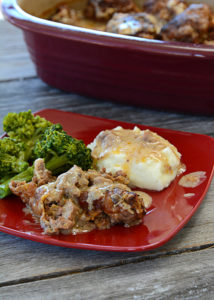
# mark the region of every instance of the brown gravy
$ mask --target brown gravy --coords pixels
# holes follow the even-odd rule
[[[202,171],[196,171],[198,172],[194,172],[184,175],[179,181],[179,186],[180,184],[183,188],[184,187],[194,188],[200,185],[206,178],[206,172]]]
[[[43,13],[40,17],[40,18],[47,19],[51,20],[52,16],[54,16],[58,8],[59,7],[63,5],[69,5],[70,8],[73,9],[81,14],[83,14],[84,8],[85,6],[83,1],[75,0],[71,0],[69,4],[69,2],[61,2],[61,3],[54,6],[50,9],[44,12]],[[106,21],[100,21],[84,17],[81,18],[77,18],[75,22],[75,26],[101,31],[105,31],[106,25]]]
[[[120,7],[114,11],[113,15],[109,17],[108,13],[98,13],[98,16],[94,16],[93,9],[87,0],[68,0],[57,4],[47,11],[42,13],[41,18],[74,26],[119,34],[122,34],[144,38],[168,41],[175,41],[213,45],[214,28],[213,21],[214,16],[211,6],[201,3],[202,7],[191,7],[191,3],[181,0],[166,0],[168,1],[159,0],[150,7],[149,0],[147,4],[143,1],[139,0],[134,0],[133,9],[125,11]],[[102,5],[99,0],[90,0],[95,2],[94,9],[102,12]],[[104,4],[111,9],[111,1],[104,0]],[[67,6],[67,13],[61,11],[62,6]],[[187,32],[184,28],[189,27]],[[176,1],[180,2],[176,5]],[[190,8],[190,12],[186,11]],[[120,1],[115,0],[116,3]],[[121,14],[124,16],[119,16]]]
[[[142,196],[144,205],[147,210],[151,205],[152,203],[152,197],[148,194],[142,191],[134,191],[135,193],[141,196]]]

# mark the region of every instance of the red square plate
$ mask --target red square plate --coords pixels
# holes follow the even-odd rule
[[[35,224],[32,218],[23,211],[24,206],[20,199],[14,196],[9,197],[0,201],[0,231],[39,242],[60,246],[74,248],[115,251],[141,251],[153,249],[162,245],[172,238],[187,222],[198,208],[204,197],[211,182],[214,170],[214,139],[208,136],[138,125],[142,130],[147,128],[156,132],[176,146],[182,155],[182,162],[186,165],[187,169],[186,173],[197,171],[205,171],[207,176],[205,181],[200,185],[194,189],[181,187],[178,183],[179,177],[167,188],[160,192],[147,192],[152,196],[153,200],[152,206],[143,220],[142,224],[128,228],[118,225],[106,230],[95,230],[91,232],[74,235],[70,235],[48,236],[43,234],[38,224]],[[117,126],[121,126],[132,129],[134,124],[126,123],[60,111],[47,109],[36,113],[54,123],[61,123],[66,131],[74,137],[83,140],[86,144],[90,143],[101,130],[113,128]],[[188,198],[184,196],[187,193],[194,193],[194,196]]]

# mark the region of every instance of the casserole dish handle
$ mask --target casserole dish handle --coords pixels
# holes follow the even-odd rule
[[[2,10],[4,15],[10,22],[15,24],[18,25],[18,20],[21,20],[22,22],[26,20],[27,22],[29,19],[29,18],[26,13],[26,15],[20,12],[15,0],[2,0]]]

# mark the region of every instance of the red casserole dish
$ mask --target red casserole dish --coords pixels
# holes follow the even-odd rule
[[[22,29],[32,59],[36,67],[37,72],[41,79],[52,86],[68,91],[99,98],[148,107],[188,112],[214,114],[214,47],[210,46],[152,40],[97,31],[59,23],[39,18],[39,15],[61,1],[35,0],[2,0],[2,6],[4,15],[11,23]]]

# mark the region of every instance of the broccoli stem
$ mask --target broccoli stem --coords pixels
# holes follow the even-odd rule
[[[0,182],[0,199],[1,199],[11,194],[10,190],[9,185],[11,181],[24,181],[28,182],[32,179],[34,170],[34,166],[30,166],[32,167],[29,167],[24,171],[10,178],[5,178],[6,180],[2,182]],[[53,156],[50,160],[45,163],[47,169],[51,171],[53,175],[58,175],[63,172],[64,172],[70,168],[70,160],[68,164],[68,159],[67,154],[64,154],[60,156]],[[66,167],[67,164],[67,169]]]
[[[9,174],[11,175],[6,175],[3,177],[1,177],[0,182],[0,184],[5,182],[7,180],[13,177],[14,176],[16,175],[14,174]]]
[[[61,172],[57,172],[58,168],[60,171],[62,166],[63,167],[68,163],[68,160],[66,154],[65,154],[61,156],[55,156],[50,159],[50,160],[45,163],[47,169],[51,171],[54,174],[52,175],[57,175]],[[63,170],[65,173],[65,168],[63,168]],[[68,167],[69,169],[69,164]]]
[[[0,199],[2,199],[7,196],[11,194],[11,192],[9,186],[9,185],[12,180],[15,181],[25,181],[27,182],[31,180],[33,176],[33,171],[34,169],[32,165],[31,167],[29,167],[24,171],[20,173],[17,175],[13,176],[13,177],[8,179],[1,184],[0,185]]]
[[[10,182],[13,181],[24,181],[28,182],[32,179],[34,170],[34,167],[32,166],[30,167],[29,167],[24,171],[12,177],[8,178],[6,178],[6,180],[0,184],[0,199],[2,199],[7,196],[11,194],[11,192],[9,186]],[[59,169],[67,163],[67,160],[66,155],[61,155],[63,156],[57,156],[50,159],[46,164],[46,168],[51,171],[52,171],[54,175],[57,175],[61,172],[57,172],[58,168]]]
[[[34,169],[32,165],[31,167],[29,167],[24,171],[10,178],[6,178],[6,180],[0,184],[0,199],[2,199],[7,196],[11,194],[11,192],[9,186],[10,182],[13,181],[24,181],[29,182],[32,178]],[[63,156],[57,156],[50,159],[46,164],[46,168],[51,171],[52,171],[54,175],[57,175],[61,172],[57,172],[58,168],[59,169],[67,163],[67,160],[66,155],[61,155]]]
[[[25,142],[26,148],[24,152],[24,156],[23,157],[25,161],[33,161],[33,157],[32,156],[34,148],[36,143],[39,139],[40,138],[42,137],[38,136],[35,136],[30,140],[26,140]]]

